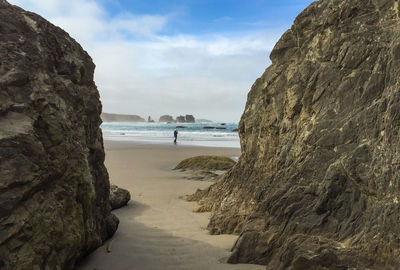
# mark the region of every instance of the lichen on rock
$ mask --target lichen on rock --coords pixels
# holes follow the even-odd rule
[[[398,139],[400,127],[400,94],[399,90],[400,66],[400,25],[398,0],[321,0],[313,3],[297,17],[291,29],[284,34],[271,53],[272,64],[254,84],[248,95],[247,104],[239,126],[242,154],[238,164],[219,181],[197,197],[213,213],[208,227],[211,233],[236,233],[240,235],[229,261],[233,263],[257,263],[267,265],[267,269],[398,269],[400,262],[400,205],[400,144]]]
[[[227,170],[233,167],[236,163],[235,161],[228,157],[222,156],[216,156],[205,155],[201,156],[197,156],[189,158],[186,159],[180,162],[174,169],[175,170]]]
[[[189,180],[206,181],[217,181],[218,178],[228,170],[232,168],[236,163],[235,161],[228,157],[224,156],[220,156],[202,155],[188,158],[180,162],[173,170],[179,170],[185,174],[184,178]]]
[[[93,76],[95,66],[87,53],[63,30],[54,26],[39,16],[9,4],[4,0],[0,0],[0,192],[0,269],[73,269],[77,260],[100,245],[115,232],[119,221],[110,211],[108,174],[104,164],[104,154],[102,134],[100,128],[101,104]]]

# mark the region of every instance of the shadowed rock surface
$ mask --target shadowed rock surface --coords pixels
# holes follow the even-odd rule
[[[72,269],[78,259],[99,246],[114,233],[118,225],[118,219],[110,213],[108,173],[104,165],[104,156],[102,134],[99,128],[101,107],[98,91],[93,81],[94,64],[88,54],[66,33],[37,15],[8,4],[5,0],[0,0],[0,258],[0,269],[10,270],[41,269]]]
[[[272,64],[254,84],[248,96],[247,104],[239,126],[242,154],[238,164],[219,181],[209,189],[196,194],[202,207],[212,211],[212,217],[208,227],[212,233],[236,233],[240,235],[229,261],[233,263],[248,262],[264,264],[271,269],[400,269],[400,145],[399,141],[400,115],[400,33],[399,2],[391,0],[322,0],[313,3],[297,17],[292,28],[284,34],[271,53]]]
[[[116,185],[111,185],[110,188],[110,202],[112,210],[120,208],[127,205],[131,198],[129,191],[125,189],[121,188]]]

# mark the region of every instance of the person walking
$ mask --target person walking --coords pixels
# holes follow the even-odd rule
[[[177,141],[178,132],[176,128],[174,131],[174,142],[176,145]]]

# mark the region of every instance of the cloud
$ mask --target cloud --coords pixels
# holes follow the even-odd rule
[[[112,31],[123,31],[128,33],[131,35],[141,35],[151,37],[156,33],[162,30],[165,26],[168,20],[166,16],[155,15],[151,15],[135,16],[131,14],[127,13],[128,14],[119,15],[116,19],[111,20],[109,30]]]
[[[100,92],[104,110],[108,112],[138,114],[144,117],[151,115],[154,119],[163,114],[193,114],[198,117],[224,121],[238,121],[245,105],[247,93],[255,79],[260,76],[269,62],[268,55],[281,32],[268,30],[252,32],[220,33],[211,33],[207,35],[183,34],[167,35],[162,33],[166,27],[174,23],[174,16],[170,14],[134,14],[126,12],[122,14],[110,14],[99,1],[87,0],[10,0],[10,2],[37,13],[69,32],[90,54],[96,64],[95,80]]]

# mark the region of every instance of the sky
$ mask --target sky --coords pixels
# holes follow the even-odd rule
[[[270,62],[269,55],[274,45],[285,31],[290,28],[296,16],[313,1],[309,0],[138,0],[9,0],[9,2],[30,11],[37,13],[69,33],[91,56],[96,66],[95,81],[99,90],[104,112],[139,115],[145,118],[149,116],[157,120],[161,115],[168,114],[174,116],[192,114],[197,118],[228,122],[238,122],[246,104],[247,94],[255,80],[260,77]]]

